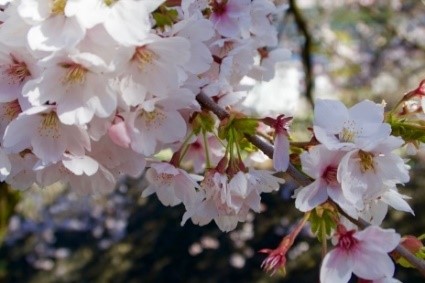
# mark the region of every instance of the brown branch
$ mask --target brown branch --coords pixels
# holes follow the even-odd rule
[[[199,93],[196,97],[197,100],[202,107],[211,111],[221,120],[229,117],[230,115],[227,111],[222,108],[206,95],[203,93]],[[409,251],[400,244],[394,249],[411,264],[418,269],[418,270],[425,278],[425,261],[416,257]],[[244,135],[248,140],[270,158],[272,158],[274,149],[272,145],[257,136],[253,135]],[[292,177],[299,185],[304,186],[309,185],[312,181],[308,177],[298,170],[291,164],[290,164],[286,173]],[[354,219],[348,215],[341,209],[338,209],[340,213],[352,222],[362,228],[369,226],[370,224],[365,221],[361,219],[358,220]]]
[[[299,31],[304,37],[304,43],[302,47],[301,53],[302,61],[304,67],[305,79],[305,95],[307,99],[312,106],[314,105],[313,97],[314,81],[313,71],[312,50],[312,36],[308,28],[307,22],[300,10],[295,0],[289,0],[289,7],[288,11],[294,15],[295,22]]]

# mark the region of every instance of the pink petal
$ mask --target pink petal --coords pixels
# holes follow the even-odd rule
[[[348,282],[351,277],[353,263],[351,258],[345,252],[338,249],[334,249],[326,255],[322,263],[320,274],[320,281],[323,283],[329,283],[333,282],[344,283]]]
[[[130,136],[127,129],[126,125],[124,121],[120,121],[120,122],[114,124],[110,126],[108,130],[108,134],[112,141],[116,144],[122,147],[127,148],[128,148],[131,142]]]
[[[275,146],[273,154],[273,164],[274,168],[278,171],[286,171],[289,165],[289,145],[290,147],[289,141],[287,136],[283,134],[277,134],[275,139],[274,146]]]

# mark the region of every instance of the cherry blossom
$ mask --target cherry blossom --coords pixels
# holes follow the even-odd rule
[[[182,202],[186,205],[190,205],[195,202],[197,197],[195,188],[199,188],[199,186],[189,174],[183,170],[175,167],[168,163],[152,163],[150,168],[146,171],[146,177],[150,184],[142,193],[142,197],[146,197],[156,192],[156,194],[161,203],[167,206],[174,206]]]
[[[85,151],[90,149],[90,141],[87,132],[81,127],[77,125],[66,125],[61,123],[54,107],[50,106],[38,106],[23,112],[7,126],[4,136],[3,146],[12,152],[16,153],[31,147],[33,153],[42,160],[43,163],[55,163],[60,160],[65,152],[69,152],[78,155],[83,155]]]
[[[337,179],[337,172],[339,164],[344,155],[344,152],[328,150],[324,145],[319,145],[310,149],[309,152],[304,152],[301,156],[301,160],[303,171],[316,180],[307,186],[300,189],[296,194],[295,206],[302,211],[308,211],[323,203],[329,198],[330,198],[340,206],[344,210],[356,218],[357,214],[353,203],[343,195],[343,192],[340,184]]]
[[[375,145],[389,136],[391,132],[391,127],[387,124],[383,122],[383,116],[384,110],[382,105],[379,105],[367,100],[361,102],[348,109],[340,101],[332,100],[317,100],[314,112],[314,133],[316,138],[329,149],[334,150],[341,149],[348,150],[358,148],[358,149],[367,150],[374,147]]]
[[[320,277],[320,282],[348,282],[352,273],[361,278],[371,280],[386,278],[392,278],[394,271],[394,264],[388,254],[391,251],[397,246],[400,241],[400,236],[391,229],[383,229],[375,226],[371,226],[361,231],[347,230],[344,225],[339,225],[336,232],[337,242],[336,247],[326,255],[321,266]]]

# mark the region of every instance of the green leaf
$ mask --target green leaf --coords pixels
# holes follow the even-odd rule
[[[215,128],[215,121],[213,115],[208,112],[201,112],[196,115],[196,116],[192,123],[192,127],[195,135],[198,135],[201,131],[206,132],[214,132]]]
[[[152,13],[152,15],[156,23],[156,27],[163,29],[167,26],[172,26],[178,19],[178,14],[177,10],[173,9],[169,9],[162,6]]]
[[[243,134],[245,134],[254,135],[258,126],[258,120],[253,118],[240,118],[234,120],[234,126],[237,131]]]
[[[392,135],[398,136],[402,138],[407,142],[413,142],[417,141],[425,143],[425,127],[421,124],[408,121],[404,119],[399,119],[393,116],[388,116],[387,121],[390,125],[392,129]]]
[[[313,210],[312,210],[310,215],[309,220],[311,224],[311,229],[321,243],[331,234],[332,230],[336,228],[336,223],[335,219],[337,219],[337,213],[334,207],[328,204],[324,204],[324,205],[317,207]]]

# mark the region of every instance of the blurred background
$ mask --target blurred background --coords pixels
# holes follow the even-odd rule
[[[270,276],[259,268],[265,255],[257,253],[261,248],[274,248],[301,215],[295,210],[291,195],[296,186],[289,181],[276,193],[263,195],[263,213],[252,216],[248,222],[239,224],[235,231],[223,233],[213,223],[199,228],[188,221],[183,228],[179,225],[184,211],[182,207],[164,208],[154,196],[147,199],[139,197],[147,184],[143,177],[136,180],[124,179],[112,195],[92,198],[77,196],[61,184],[44,188],[33,188],[24,192],[17,192],[3,184],[0,191],[0,282],[29,282],[33,283],[68,282],[204,282],[318,282],[320,258],[320,246],[306,227],[288,254],[287,274]],[[269,82],[256,85],[244,105],[257,115],[289,114],[295,116],[293,135],[301,140],[307,137],[303,129],[311,123],[312,106],[316,98],[339,98],[349,105],[366,98],[379,102],[384,99],[391,107],[405,92],[416,87],[425,76],[425,1],[415,0],[289,0],[280,0],[275,3],[283,8],[281,13],[275,17],[280,36],[280,45],[292,52],[291,59],[276,65],[276,77]],[[425,152],[410,160],[412,181],[400,190],[413,198],[409,201],[417,216],[391,211],[382,226],[395,228],[402,234],[420,235],[425,233]],[[404,282],[425,282],[415,270],[397,267],[396,277]]]

